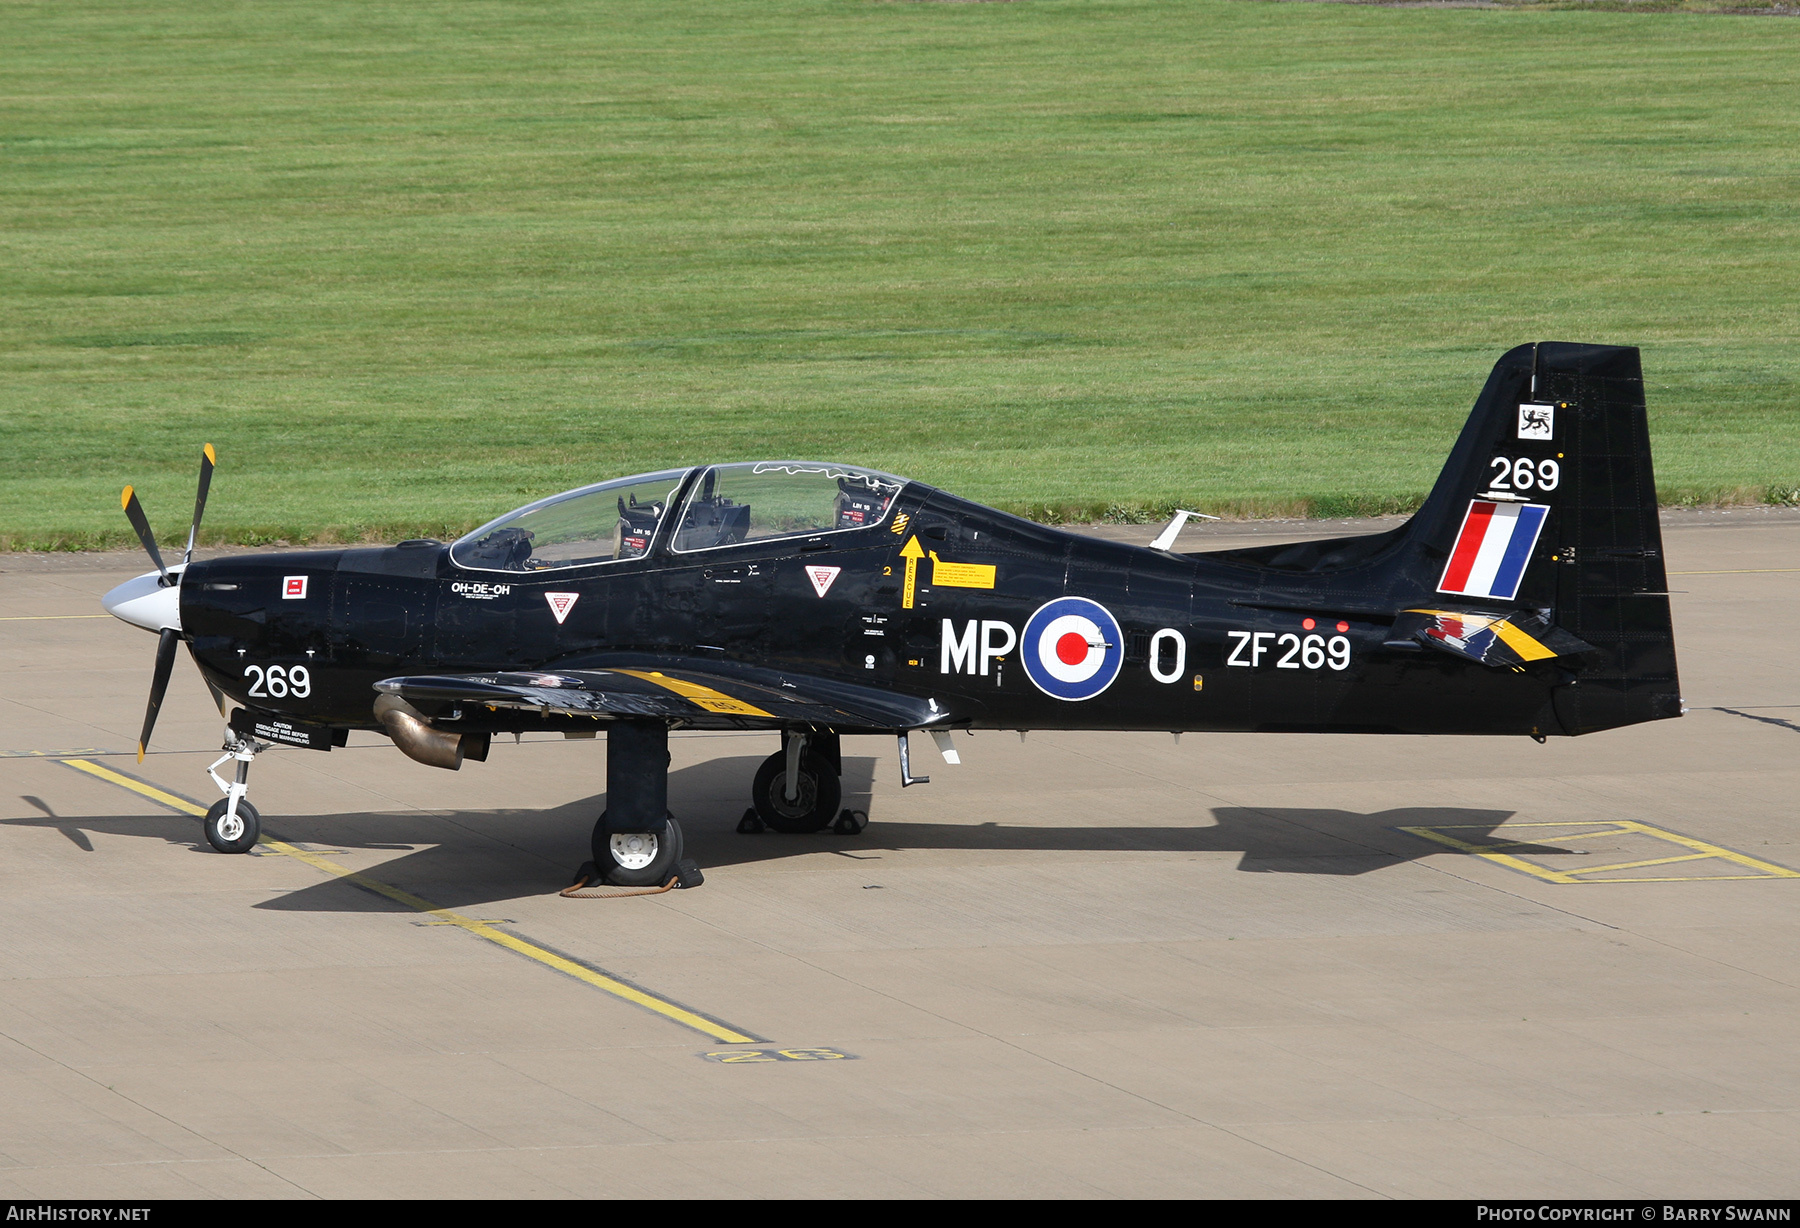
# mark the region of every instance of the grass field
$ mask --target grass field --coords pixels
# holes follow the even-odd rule
[[[1665,500],[1795,500],[1800,476],[1800,23],[1785,18],[1501,9],[1409,9],[1224,0],[978,4],[830,2],[102,3],[8,3],[0,88],[0,546],[81,546],[128,539],[116,492],[132,480],[163,533],[184,535],[200,443],[221,453],[207,527],[214,540],[343,539],[454,532],[553,489],[684,462],[791,455],[861,461],[1038,515],[1129,514],[1170,504],[1238,512],[1378,510],[1418,500],[1498,353],[1535,338],[1643,345]]]

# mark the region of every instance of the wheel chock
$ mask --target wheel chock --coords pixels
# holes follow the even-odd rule
[[[736,831],[740,834],[760,834],[766,830],[766,826],[754,808],[747,808],[737,826]]]
[[[868,823],[867,813],[846,808],[840,814],[833,824],[833,830],[840,835],[858,835],[865,829]]]
[[[692,859],[684,858],[677,862],[676,869],[677,886],[682,889],[689,889],[701,886],[704,882],[704,876],[696,862]]]

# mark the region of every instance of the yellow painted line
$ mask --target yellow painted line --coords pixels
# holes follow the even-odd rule
[[[339,878],[526,957],[623,1000],[642,1007],[723,1042],[735,1044],[762,1043],[758,1039],[494,927],[484,920],[463,916],[399,888],[343,867],[317,854],[263,834],[257,843],[274,852],[295,858],[323,872]],[[206,807],[83,759],[65,759],[60,762],[181,812],[203,818]]]
[[[206,808],[188,800],[166,792],[153,786],[84,759],[72,758],[58,761],[107,782],[125,788],[178,811],[198,817],[205,817]]]
[[[666,675],[660,672],[619,669],[614,671],[648,681],[674,693],[707,710],[722,714],[773,717],[771,713],[706,686],[686,680]]]
[[[1407,827],[1403,830],[1527,874],[1558,884],[1712,881],[1800,877],[1800,872],[1667,830],[1630,820],[1610,820],[1581,823],[1539,823],[1507,825],[1506,831],[1541,828],[1593,827],[1596,822],[1611,823],[1611,828],[1553,837],[1560,843],[1606,835],[1640,834],[1695,851],[1687,855],[1590,867],[1568,871],[1556,871],[1495,850],[1527,846],[1535,841],[1509,841],[1479,846],[1446,834],[1453,830],[1491,830],[1467,825],[1455,825],[1445,828]],[[1604,879],[1590,876],[1607,872],[1718,858],[1758,872],[1746,874],[1639,877]]]
[[[1665,840],[1760,871],[1769,876],[1789,878],[1800,878],[1800,872],[1676,833],[1629,821],[1620,821],[1624,827]]]
[[[1585,876],[1607,872],[1641,868],[1699,860],[1710,860],[1715,855],[1707,853],[1689,853],[1676,856],[1589,867],[1585,867],[1578,872]]]
[[[1478,851],[1489,852],[1511,848],[1528,847],[1541,844],[1542,840],[1519,840],[1515,841],[1503,841],[1491,844],[1469,847]],[[1569,835],[1559,835],[1555,838],[1559,843],[1591,838],[1621,834],[1620,829],[1615,827],[1603,830]]]
[[[1402,830],[1448,846],[1462,852],[1480,856],[1487,860],[1535,877],[1562,884],[1578,883],[1582,880],[1536,865],[1506,854],[1488,852],[1485,846],[1477,846],[1448,835],[1441,831],[1425,827],[1401,827]]]
[[[10,616],[0,617],[0,621],[44,621],[110,618],[114,615],[106,614],[91,614],[89,615],[55,616]]]
[[[1725,574],[1764,574],[1800,572],[1800,568],[1769,568],[1765,569],[1735,569],[1688,571],[1672,571],[1665,574],[1675,576]]]

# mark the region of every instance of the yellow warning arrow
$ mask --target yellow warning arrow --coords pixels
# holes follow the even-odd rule
[[[902,592],[902,609],[914,609],[916,579],[918,563],[925,556],[925,552],[920,546],[916,536],[912,536],[900,551],[900,555],[905,561],[905,571]]]

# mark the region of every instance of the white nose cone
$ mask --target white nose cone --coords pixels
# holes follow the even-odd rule
[[[165,587],[159,585],[160,573],[150,572],[125,582],[106,593],[101,599],[103,607],[107,612],[127,623],[155,632],[167,629],[180,630],[179,605],[179,583]],[[170,574],[179,581],[180,571],[175,568]]]

